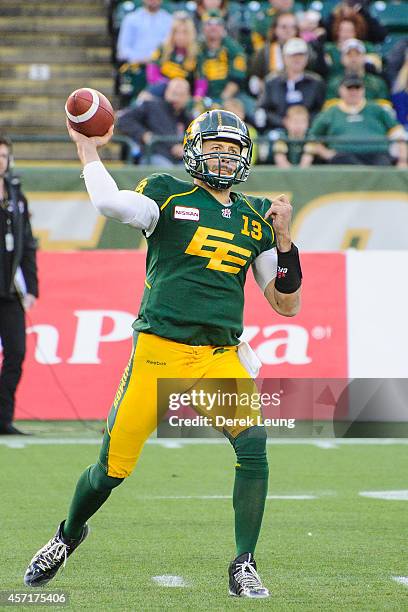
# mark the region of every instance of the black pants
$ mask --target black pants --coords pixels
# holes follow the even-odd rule
[[[24,360],[26,347],[25,322],[25,316],[22,306],[17,298],[12,298],[8,299],[0,297],[0,334],[3,350],[3,359],[0,376],[0,428],[8,425],[12,423],[14,412],[14,398],[17,386],[20,380],[22,372],[22,365]]]

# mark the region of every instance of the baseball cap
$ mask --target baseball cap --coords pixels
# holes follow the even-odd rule
[[[361,53],[365,53],[366,51],[365,44],[364,46],[363,42],[355,38],[351,38],[343,42],[341,49],[342,53],[347,53],[351,50],[353,49],[357,50]]]
[[[283,55],[306,54],[308,53],[308,48],[307,44],[303,39],[295,37],[288,40],[283,47]]]
[[[218,9],[214,9],[208,11],[203,14],[202,21],[205,23],[215,23],[224,24],[224,19],[222,14]]]
[[[364,82],[362,78],[357,74],[351,74],[344,76],[340,84],[346,87],[364,87]]]

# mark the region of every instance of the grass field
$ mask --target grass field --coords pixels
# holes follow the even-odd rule
[[[234,554],[232,503],[230,497],[234,473],[234,455],[228,443],[179,444],[174,439],[170,448],[163,441],[146,445],[138,468],[130,479],[117,489],[102,509],[90,521],[91,533],[88,539],[69,560],[65,569],[46,587],[46,591],[62,590],[70,596],[69,606],[61,609],[116,610],[242,610],[265,609],[291,611],[339,610],[350,611],[408,610],[408,587],[397,583],[392,577],[408,576],[407,523],[408,500],[388,500],[360,496],[359,492],[407,490],[408,447],[403,440],[394,444],[376,442],[317,445],[304,443],[268,445],[270,468],[270,486],[265,517],[256,557],[260,574],[272,593],[270,600],[254,601],[232,599],[227,596],[227,564]],[[0,559],[1,590],[26,591],[22,579],[26,567],[35,551],[47,541],[63,518],[77,477],[97,457],[97,425],[93,431],[64,425],[51,427],[37,425],[38,435],[29,439],[0,439],[1,489],[1,529],[2,553]],[[181,576],[187,586],[171,588],[159,585],[151,578],[164,575]],[[305,499],[280,499],[275,496],[310,496]]]

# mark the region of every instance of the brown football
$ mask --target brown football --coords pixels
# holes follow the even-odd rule
[[[114,112],[111,103],[103,94],[96,90],[89,88],[81,88],[71,93],[66,102],[65,106],[65,110],[70,126],[75,130],[89,137],[96,136],[102,136],[107,133],[109,129],[114,123]]]

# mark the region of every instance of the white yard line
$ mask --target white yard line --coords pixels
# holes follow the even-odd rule
[[[288,438],[270,438],[266,441],[268,445],[308,445],[323,449],[331,449],[340,446],[357,446],[361,445],[365,446],[369,445],[381,446],[408,445],[408,438],[351,438],[344,439],[324,438],[320,439],[306,438],[296,438],[292,439]],[[100,445],[102,441],[102,437],[65,437],[43,437],[35,435],[31,437],[9,436],[0,436],[0,446],[6,446],[10,448],[23,448],[28,446],[43,445]],[[167,438],[152,438],[147,441],[148,444],[158,445],[167,448],[180,448],[191,445],[212,445],[227,444],[226,439],[218,438],[210,438],[206,439],[200,438],[169,439]]]
[[[181,576],[163,575],[161,576],[153,576],[151,580],[160,586],[165,587],[184,587],[188,586],[186,580]]]
[[[314,442],[314,446],[318,447],[319,448],[327,450],[335,449],[339,448],[336,440],[318,440]]]
[[[28,446],[43,445],[79,445],[77,444],[90,445],[101,444],[103,438],[52,438],[38,437],[34,435],[33,437],[8,436],[0,437],[0,446],[6,446],[10,448],[23,448]]]
[[[387,500],[396,501],[408,501],[408,490],[385,490],[383,491],[365,491],[359,492],[359,496],[375,499]]]
[[[363,445],[378,445],[383,446],[404,445],[408,445],[408,438],[321,438],[267,438],[267,445],[309,445],[321,448],[335,448],[342,445],[348,446]],[[157,444],[161,446],[175,447],[179,447],[191,445],[210,445],[225,444],[225,439],[219,438],[152,438],[146,442],[150,444]]]
[[[398,583],[408,587],[408,576],[396,576],[392,577],[393,580]]]
[[[145,496],[138,498],[145,500],[214,500],[228,500],[232,499],[232,495],[181,495],[177,496]],[[269,500],[309,500],[316,499],[319,497],[316,495],[300,494],[294,495],[268,495],[267,498]]]

